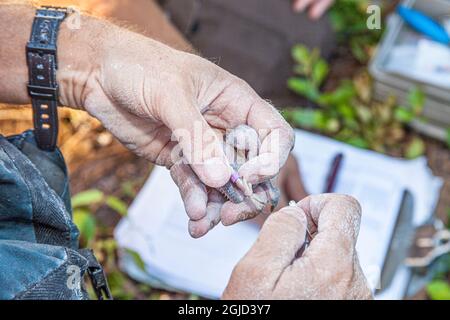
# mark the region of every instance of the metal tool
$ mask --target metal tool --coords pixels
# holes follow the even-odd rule
[[[440,220],[436,219],[432,224],[418,228],[414,242],[409,256],[405,261],[406,265],[420,272],[431,266],[436,260],[446,254],[450,253],[450,230],[446,229],[444,223]]]

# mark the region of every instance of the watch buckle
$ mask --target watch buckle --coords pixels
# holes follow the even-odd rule
[[[28,92],[31,98],[39,99],[44,100],[49,100],[58,101],[58,87],[46,87],[28,84]]]

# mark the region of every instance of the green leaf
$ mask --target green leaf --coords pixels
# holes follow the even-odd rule
[[[322,129],[325,124],[324,117],[323,113],[319,110],[304,109],[300,109],[295,111],[293,115],[293,121],[296,126],[307,129]]]
[[[367,141],[360,137],[354,137],[352,138],[346,139],[345,142],[355,147],[365,149],[369,148],[369,144]]]
[[[285,119],[288,122],[292,124],[295,112],[296,112],[295,109],[289,108],[287,109],[285,109],[281,110],[281,114]]]
[[[146,271],[145,263],[139,254],[140,253],[135,252],[135,251],[130,249],[126,249],[126,253],[130,255],[132,258],[134,262],[139,269],[143,271]]]
[[[73,220],[76,225],[79,229],[81,238],[85,240],[88,244],[95,238],[96,230],[96,221],[91,212],[85,209],[78,208],[74,210],[73,215]]]
[[[126,280],[125,276],[119,271],[115,270],[113,271],[108,273],[107,276],[108,283],[110,288],[111,292],[115,299],[125,300],[130,299],[132,299],[133,296],[124,289]]]
[[[408,109],[407,109],[404,107],[400,106],[395,109],[394,116],[397,121],[407,124],[411,122],[415,117],[414,113]]]
[[[95,189],[91,189],[91,190],[84,191],[77,194],[73,196],[71,200],[72,204],[72,207],[75,208],[92,205],[92,204],[96,204],[102,201],[103,201],[104,194],[99,190]]]
[[[350,104],[350,100],[354,98],[356,94],[356,92],[351,82],[343,82],[335,91],[321,95],[317,102],[322,105],[330,106],[347,103]]]
[[[312,72],[312,80],[317,88],[318,87],[323,83],[329,72],[329,67],[326,61],[322,59],[321,59],[316,63],[314,64]]]
[[[342,117],[346,120],[351,120],[355,119],[356,114],[354,108],[349,104],[342,103],[337,106],[337,110]]]
[[[305,46],[301,45],[295,45],[292,49],[292,56],[295,61],[301,65],[305,65],[306,66],[310,64],[311,57],[309,49]]]
[[[330,18],[332,26],[335,31],[339,31],[343,30],[346,26],[344,17],[335,10],[334,10],[330,12]]]
[[[139,291],[140,291],[145,294],[150,294],[152,290],[152,287],[150,285],[141,283],[137,285],[139,286],[138,287]]]
[[[350,45],[352,52],[353,55],[359,62],[364,63],[368,60],[368,56],[365,50],[364,44],[357,40],[360,38],[355,38],[351,40]]]
[[[306,67],[306,66],[298,64],[294,66],[294,73],[295,73],[302,76],[307,76],[309,71]]]
[[[442,280],[433,280],[427,287],[427,292],[431,299],[434,300],[450,300],[450,286],[446,281]]]
[[[426,147],[424,142],[421,138],[415,137],[409,144],[405,152],[405,157],[408,159],[414,159],[424,154],[425,152]]]
[[[313,83],[308,80],[297,78],[292,78],[288,80],[288,88],[292,90],[298,94],[303,96],[314,102],[318,99],[319,93],[317,87],[315,87]]]
[[[125,216],[127,215],[128,207],[126,203],[120,199],[114,196],[108,196],[106,200],[106,205],[123,216]]]
[[[425,104],[425,95],[419,88],[415,88],[409,92],[408,97],[408,101],[415,115],[418,115],[422,113],[424,104]]]

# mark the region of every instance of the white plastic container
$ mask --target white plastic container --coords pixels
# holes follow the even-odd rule
[[[374,85],[375,97],[383,100],[390,95],[395,95],[398,99],[399,103],[406,104],[409,91],[416,86],[420,87],[427,96],[424,112],[424,116],[427,120],[426,123],[415,121],[412,126],[423,133],[437,139],[446,140],[446,131],[450,126],[450,90],[445,88],[419,81],[415,79],[388,71],[386,69],[386,65],[393,48],[413,32],[396,13],[389,17],[386,31],[376,54],[369,67],[370,72],[374,79]],[[450,0],[405,0],[402,4],[408,7],[413,7],[438,20],[450,16]]]

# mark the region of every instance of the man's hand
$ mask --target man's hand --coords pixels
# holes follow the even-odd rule
[[[319,19],[327,10],[334,2],[334,0],[294,0],[293,3],[293,9],[297,12],[302,12],[308,9],[309,15],[312,19]]]
[[[157,164],[171,168],[181,158],[186,162],[172,171],[172,176],[179,187],[189,217],[191,234],[197,237],[206,233],[217,221],[217,215],[231,224],[245,217],[232,205],[217,205],[216,193],[209,191],[223,186],[229,181],[232,171],[223,151],[223,144],[217,135],[244,123],[258,132],[261,143],[258,156],[240,167],[239,174],[250,183],[255,185],[276,175],[285,162],[294,142],[293,131],[277,111],[267,102],[259,97],[248,84],[212,63],[198,56],[178,51],[151,39],[116,26],[110,23],[82,15],[77,23],[70,17],[62,24],[58,39],[58,50],[59,68],[57,74],[61,104],[85,110],[95,117],[126,146],[135,153]],[[0,70],[0,82],[5,84],[0,90],[0,101],[16,103],[29,103],[29,98],[26,89],[28,80],[24,49],[29,36],[35,10],[28,6],[0,6],[0,25],[5,32],[0,34],[0,43],[9,43],[0,49],[0,59],[8,62]],[[21,24],[13,23],[21,19]]]
[[[319,195],[308,197],[301,201],[294,207],[287,207],[271,215],[264,225],[257,241],[246,255],[235,268],[228,285],[223,295],[223,299],[371,299],[372,295],[360,266],[355,248],[360,222],[361,209],[357,201],[349,196],[337,195]],[[313,238],[310,244],[304,252],[300,252],[308,235],[306,227]]]
[[[276,175],[286,160],[293,144],[293,131],[280,115],[269,103],[262,99],[244,82],[210,62],[195,55],[184,53],[129,32],[122,31],[121,39],[105,46],[104,55],[98,60],[99,64],[85,81],[84,90],[79,93],[78,99],[62,101],[69,105],[76,103],[97,118],[129,149],[155,163],[171,168],[172,177],[179,187],[190,221],[190,233],[195,237],[202,236],[221,219],[230,224],[245,218],[231,203],[220,206],[215,193],[210,189],[224,186],[230,178],[231,169],[223,151],[223,142],[217,135],[217,131],[222,132],[245,123],[259,132],[262,143],[258,156],[242,166],[239,171],[240,176],[252,184],[257,184]],[[181,152],[184,163],[172,168]]]

